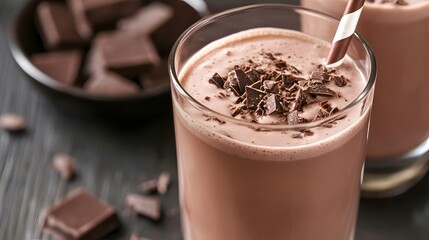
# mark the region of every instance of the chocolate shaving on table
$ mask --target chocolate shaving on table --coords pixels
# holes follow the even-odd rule
[[[348,79],[341,75],[337,75],[337,71],[333,68],[327,68],[323,65],[319,65],[312,71],[308,77],[304,76],[301,70],[289,64],[272,53],[260,53],[265,59],[260,63],[256,63],[250,59],[243,65],[235,65],[225,78],[217,73],[208,81],[218,87],[234,93],[237,97],[229,107],[232,116],[244,119],[248,119],[252,122],[258,122],[260,116],[275,115],[280,119],[279,123],[283,122],[292,125],[327,117],[338,111],[338,108],[329,107],[321,105],[317,115],[312,119],[307,120],[300,116],[305,106],[315,104],[323,100],[335,97],[340,97],[340,94],[326,86],[334,84],[339,87],[343,87],[347,85]],[[301,136],[310,136],[312,133],[301,133]],[[228,93],[219,97],[225,98],[230,94]],[[217,120],[212,117],[208,117],[207,120]]]
[[[12,132],[21,132],[25,130],[27,126],[25,119],[21,116],[17,114],[11,113],[6,113],[1,115],[0,116],[0,128],[2,128],[5,130]]]
[[[130,207],[136,212],[153,220],[156,221],[160,220],[161,214],[161,210],[160,199],[157,197],[138,195],[140,194],[128,194],[126,197],[126,204]]]
[[[139,189],[144,193],[150,194],[151,193],[155,193],[158,189],[158,183],[156,179],[151,179],[144,182],[139,185]]]

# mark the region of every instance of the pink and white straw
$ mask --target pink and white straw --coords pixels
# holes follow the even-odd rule
[[[345,11],[338,27],[334,38],[332,42],[332,46],[326,61],[327,67],[336,67],[342,64],[344,58],[352,38],[352,35],[355,31],[357,25],[365,2],[365,0],[349,0],[346,7]]]

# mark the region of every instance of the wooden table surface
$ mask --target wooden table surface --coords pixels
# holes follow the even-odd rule
[[[146,120],[140,126],[126,129],[103,124],[102,120],[94,121],[86,121],[67,117],[56,111],[47,99],[29,83],[11,57],[7,40],[7,26],[12,14],[26,0],[0,0],[0,113],[13,112],[23,115],[28,120],[29,130],[22,134],[11,134],[0,130],[0,240],[49,239],[41,234],[37,226],[38,219],[42,210],[53,203],[72,189],[82,186],[94,194],[110,203],[118,210],[123,224],[121,229],[108,236],[106,239],[128,239],[132,231],[156,240],[169,240],[182,239],[180,232],[180,216],[176,214],[166,214],[179,210],[173,122],[170,114]],[[425,177],[414,189],[401,196],[383,200],[361,200],[356,236],[356,240],[424,240],[429,239],[429,177]],[[163,170],[172,172],[173,182],[169,191],[162,199],[165,216],[162,222],[154,223],[147,219],[125,212],[124,198],[127,193],[135,192],[139,183],[156,176]],[[53,155],[60,152],[68,153],[76,158],[79,176],[69,183],[63,180],[52,170],[50,164]],[[211,12],[255,1],[213,1],[208,1]]]

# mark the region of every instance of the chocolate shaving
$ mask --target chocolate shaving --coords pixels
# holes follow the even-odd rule
[[[155,221],[159,220],[161,216],[161,212],[160,201],[158,197],[146,196],[135,194],[128,194],[126,197],[126,204],[130,207],[136,212],[151,219]]]
[[[307,93],[310,94],[323,96],[332,97],[337,95],[336,92],[330,89],[324,85],[318,84],[312,86],[307,89]]]

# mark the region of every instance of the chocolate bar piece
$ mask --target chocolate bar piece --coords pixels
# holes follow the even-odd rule
[[[191,7],[184,1],[172,0],[167,0],[166,4],[158,3],[153,3],[144,8],[131,17],[123,20],[118,23],[118,28],[124,30],[128,30],[132,32],[150,35],[154,43],[161,55],[166,56],[168,55],[174,43],[184,30],[201,18],[197,11]],[[172,8],[175,11],[171,11]]]
[[[154,32],[174,16],[174,11],[169,5],[158,2],[154,2],[141,9],[136,13],[132,16],[119,21],[117,25],[119,30],[123,30],[132,31],[144,35],[148,35]]]
[[[61,51],[41,53],[31,56],[31,60],[34,65],[42,71],[53,79],[68,85],[74,85],[78,79],[79,71],[81,64],[83,54],[81,50],[67,50],[65,51]]]
[[[82,36],[87,39],[92,36],[93,32],[96,31],[109,29],[113,29],[116,22],[120,19],[134,13],[141,5],[140,0],[69,0],[69,4],[75,18],[77,27]]]
[[[137,36],[133,34],[119,32],[117,33],[105,34],[95,40],[92,47],[90,57],[88,61],[88,69],[90,73],[96,72],[103,69],[107,69],[127,77],[138,77],[142,72],[150,70],[151,68],[160,64],[160,58],[152,42],[148,37],[142,36]]]
[[[95,74],[85,83],[84,88],[89,92],[104,96],[126,96],[135,94],[140,92],[138,85],[112,72],[102,71]]]
[[[142,73],[140,76],[139,80],[142,87],[144,92],[145,91],[155,89],[159,87],[166,86],[169,84],[168,68],[167,59],[163,59],[160,64],[160,65],[155,66],[148,72]]]
[[[120,224],[114,209],[106,203],[96,198],[81,188],[79,188],[70,193],[63,199],[58,202],[52,207],[48,209],[42,223],[42,231],[45,233],[50,235],[59,240],[97,240],[119,227]]]
[[[57,2],[42,2],[38,5],[36,13],[37,13],[38,25],[42,39],[46,48],[50,50],[63,48],[76,47],[82,45],[83,41],[78,34],[74,25],[73,19],[71,14],[67,8],[65,4]]]

